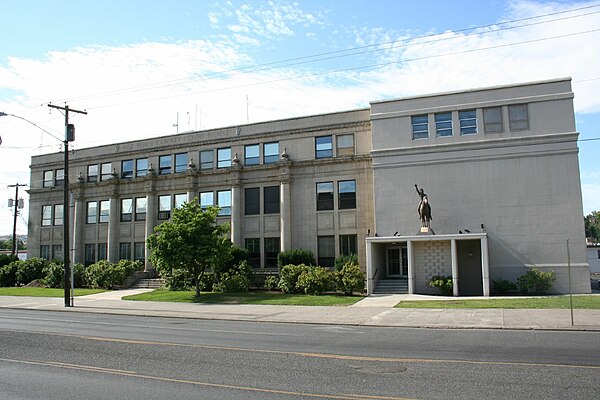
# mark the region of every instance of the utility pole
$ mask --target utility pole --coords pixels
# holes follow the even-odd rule
[[[8,187],[15,187],[14,211],[13,235],[12,250],[12,256],[16,256],[18,252],[18,248],[16,234],[17,217],[19,208],[23,208],[23,203],[18,197],[18,191],[19,187],[27,186],[27,184],[21,184],[17,183],[13,185],[8,185]],[[9,199],[9,208],[13,205]]]
[[[63,110],[65,117],[65,128],[64,153],[64,187],[63,218],[63,248],[64,270],[64,295],[65,307],[72,307],[70,291],[70,265],[69,261],[70,253],[70,237],[69,198],[69,160],[68,143],[74,140],[74,134],[75,132],[73,124],[69,124],[69,112],[71,112],[88,115],[86,111],[71,109],[66,104],[64,107],[48,104],[48,107]]]

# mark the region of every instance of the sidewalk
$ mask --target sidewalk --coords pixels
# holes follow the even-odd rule
[[[421,299],[429,296],[407,295],[381,295],[368,297],[351,306],[345,307],[205,304],[129,301],[120,299],[124,296],[151,291],[151,289],[130,289],[76,297],[72,308],[64,307],[64,298],[0,296],[0,308],[97,313],[124,315],[244,321],[288,323],[300,323],[392,327],[466,329],[524,329],[557,330],[600,331],[600,310],[574,309],[574,326],[571,326],[570,310],[520,309],[408,309],[392,308],[395,304],[404,299]]]

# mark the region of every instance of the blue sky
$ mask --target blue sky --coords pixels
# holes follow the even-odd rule
[[[63,116],[45,106],[50,101],[89,111],[89,115],[72,118],[78,129],[74,149],[127,140],[133,140],[175,133],[174,123],[179,122],[179,132],[366,107],[370,101],[414,95],[572,76],[575,95],[575,109],[580,139],[600,138],[600,1],[407,1],[395,0],[349,1],[109,1],[55,1],[35,0],[24,2],[0,0],[2,20],[0,27],[0,111],[25,117],[57,136],[62,136]],[[58,151],[60,143],[38,129],[13,117],[2,117],[0,125],[0,235],[12,232],[12,217],[6,201],[15,193],[6,185],[29,182],[29,162],[32,155]],[[600,141],[590,140],[579,142],[584,212],[600,209]],[[27,233],[26,212],[19,221],[18,233]]]

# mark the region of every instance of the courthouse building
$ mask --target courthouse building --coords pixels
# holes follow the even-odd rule
[[[575,293],[590,292],[584,232],[576,131],[570,78],[539,82],[372,102],[369,108],[178,134],[78,150],[70,159],[72,202],[72,262],[88,264],[101,260],[140,259],[150,271],[145,242],[155,226],[169,219],[173,210],[187,201],[199,201],[202,206],[221,206],[219,221],[230,223],[232,243],[249,250],[252,265],[258,272],[276,268],[278,251],[303,248],[313,251],[320,266],[332,266],[337,255],[356,253],[367,278],[368,294],[383,288],[397,292],[432,293],[426,282],[434,275],[453,275],[455,295],[489,294],[492,279],[515,279],[532,267],[556,272],[555,292],[568,291],[568,263]],[[64,156],[58,153],[32,157],[31,169],[28,255],[62,259]],[[420,200],[414,185],[424,189],[432,208],[431,230],[424,232],[416,210]],[[569,264],[566,255],[566,239],[571,243]]]

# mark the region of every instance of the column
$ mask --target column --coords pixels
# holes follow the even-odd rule
[[[451,255],[452,269],[453,291],[453,296],[459,296],[459,285],[458,262],[458,257],[457,250],[456,239],[451,239]]]
[[[409,240],[407,242],[407,247],[408,269],[408,294],[415,294],[415,285],[416,279],[414,250],[413,241]]]
[[[242,240],[242,219],[241,176],[241,166],[236,154],[232,163],[232,168],[230,173],[231,193],[231,221],[230,225],[231,231],[231,240],[233,244],[239,247],[243,247]]]
[[[146,272],[154,270],[154,269],[149,259],[150,251],[147,245],[147,239],[149,235],[153,234],[153,229],[156,224],[156,219],[158,211],[156,200],[156,191],[154,170],[150,167],[148,174],[146,185],[146,192],[147,194],[146,199],[147,200],[146,209],[145,242],[145,270]]]
[[[292,250],[291,207],[291,199],[290,188],[291,178],[290,170],[291,162],[287,156],[287,154],[284,149],[285,156],[282,155],[280,163],[280,233],[280,251]]]
[[[113,190],[109,197],[110,210],[109,211],[108,238],[108,251],[107,258],[109,262],[114,263],[118,262],[119,258],[119,223],[120,219],[119,214],[119,197],[116,190]],[[115,183],[115,189],[117,184]]]
[[[193,159],[190,159],[190,163],[188,165],[186,181],[187,195],[187,203],[191,203],[195,200],[198,195],[197,193],[196,176],[197,171],[194,162],[193,164]]]
[[[77,186],[74,191],[74,214],[72,219],[73,223],[72,245],[73,249],[73,255],[72,262],[84,264],[84,246],[83,235],[85,224],[85,210],[84,187],[84,178],[80,175],[77,179]]]
[[[480,238],[481,244],[481,255],[482,271],[482,275],[483,295],[487,297],[490,295],[490,289],[489,268],[489,264],[488,243],[487,236]]]

